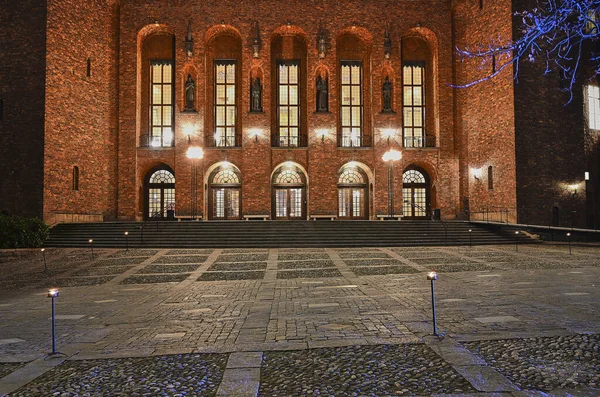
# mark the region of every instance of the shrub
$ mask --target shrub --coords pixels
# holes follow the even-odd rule
[[[38,218],[30,218],[0,214],[0,248],[27,248],[40,247],[47,238],[49,228],[43,221]]]

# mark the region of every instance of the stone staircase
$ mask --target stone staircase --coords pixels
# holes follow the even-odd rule
[[[137,248],[144,247],[167,248],[211,248],[312,247],[378,247],[468,245],[470,233],[473,245],[494,244],[515,244],[515,232],[459,221],[442,223],[434,221],[259,221],[215,221],[207,222],[185,221],[178,222],[154,221],[145,223],[139,222],[114,222],[75,224],[59,224],[51,229],[49,239],[45,242],[45,247],[89,247],[89,239],[93,239],[94,247],[103,248]],[[535,241],[521,234],[519,243],[530,243]],[[124,234],[127,230],[127,240]]]

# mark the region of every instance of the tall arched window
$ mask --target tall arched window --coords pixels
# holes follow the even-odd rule
[[[218,220],[233,220],[240,219],[241,215],[241,178],[238,170],[233,165],[217,167],[209,177],[209,219]]]
[[[142,55],[142,108],[146,116],[141,119],[142,129],[141,146],[158,147],[174,147],[175,115],[175,93],[174,84],[175,80],[174,57],[174,36],[167,33],[156,33],[143,40]]]
[[[275,215],[274,219],[305,219],[306,205],[306,181],[303,173],[298,167],[292,166],[282,166],[273,176],[272,180],[273,192],[273,212]]]
[[[363,40],[357,35],[349,33],[344,33],[337,39],[337,56],[339,64],[339,103],[340,107],[338,145],[342,147],[359,147],[371,145],[371,138],[368,126],[370,122],[370,101],[365,100],[365,93],[369,92],[369,79],[364,76],[370,76],[370,58],[368,49]]]
[[[304,39],[296,35],[283,35],[275,34],[271,43],[272,75],[271,85],[276,88],[272,100],[273,117],[272,124],[273,135],[271,144],[276,147],[305,147],[307,143],[306,132],[307,114],[306,110],[307,106],[306,84],[307,78],[306,63],[307,46]]]
[[[206,77],[208,92],[208,105],[206,109],[206,124],[213,127],[206,129],[207,133],[206,140],[208,147],[241,147],[241,122],[239,106],[242,93],[240,87],[240,73],[242,69],[242,41],[239,33],[232,28],[227,28],[208,40],[207,45],[207,54],[208,64]]]
[[[431,122],[427,121],[431,119],[428,110],[429,86],[432,86],[431,71],[432,55],[426,40],[416,37],[407,37],[402,39],[402,82],[403,136],[404,147],[420,147],[433,146],[434,138],[427,138],[431,136],[435,136],[433,131],[429,132]]]
[[[403,217],[407,219],[413,219],[426,218],[429,212],[430,204],[430,190],[429,177],[425,171],[419,168],[413,166],[406,169],[403,175]]]
[[[338,181],[338,217],[342,219],[368,219],[368,193],[367,189],[368,183],[368,179],[366,175],[360,168],[349,166],[342,169]]]
[[[147,209],[145,218],[166,218],[168,210],[175,210],[175,177],[173,171],[167,168],[160,168],[149,172],[145,182],[147,199],[146,204]]]

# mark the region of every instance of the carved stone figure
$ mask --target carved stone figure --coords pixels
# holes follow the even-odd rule
[[[262,112],[262,87],[261,82],[259,77],[256,77],[252,83],[251,88],[251,107],[250,111],[255,112]]]
[[[382,89],[383,107],[382,111],[385,112],[392,112],[392,107],[391,109],[392,101],[392,84],[390,81],[388,76],[386,76]]]
[[[317,112],[328,112],[328,79],[318,76],[316,85],[317,91]]]
[[[187,80],[185,84],[185,100],[186,98],[185,109],[188,110],[194,110],[195,108],[195,83],[191,76],[191,74],[188,74],[188,76]]]

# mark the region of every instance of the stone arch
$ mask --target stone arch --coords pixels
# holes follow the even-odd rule
[[[204,175],[205,196],[204,200],[205,206],[205,213],[208,220],[233,220],[241,218],[242,210],[242,203],[241,190],[243,182],[241,170],[233,163],[226,161],[222,161],[213,164],[208,167]],[[230,172],[233,175],[225,175]]]
[[[271,219],[277,219],[298,220],[307,219],[308,188],[309,184],[308,175],[305,168],[296,162],[290,161],[286,161],[277,165],[272,171],[270,181],[271,186],[272,208],[272,212]],[[284,175],[286,173],[291,173],[282,180],[277,177]]]
[[[204,39],[205,45],[206,47],[210,46],[215,38],[222,35],[226,35],[233,36],[242,41],[242,36],[238,29],[231,25],[227,24],[219,24],[213,26],[209,28],[205,34]]]

